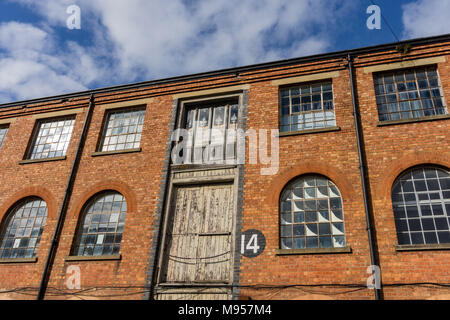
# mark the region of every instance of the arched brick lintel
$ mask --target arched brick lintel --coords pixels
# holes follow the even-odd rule
[[[137,205],[136,197],[134,191],[126,184],[120,181],[114,180],[104,180],[93,185],[86,190],[80,197],[74,198],[72,200],[75,205],[69,214],[73,217],[79,217],[84,206],[92,197],[99,193],[104,191],[111,190],[116,191],[122,194],[125,198],[127,202],[127,215],[131,213],[135,213]]]
[[[375,191],[373,195],[373,199],[391,199],[391,189],[396,179],[406,170],[415,166],[424,165],[431,165],[440,166],[448,169],[450,166],[450,154],[440,153],[411,153],[392,161],[385,166],[384,173],[381,179],[375,187]]]
[[[266,199],[268,204],[274,207],[278,207],[278,204],[281,193],[285,186],[293,179],[302,175],[309,174],[318,174],[326,177],[332,181],[338,188],[341,194],[343,201],[353,201],[360,192],[355,193],[354,188],[360,188],[360,184],[353,187],[352,186],[347,177],[341,170],[333,166],[326,164],[311,162],[305,162],[300,164],[289,167],[276,176],[269,187]]]
[[[44,187],[38,186],[32,186],[23,189],[12,196],[0,207],[0,222],[4,220],[5,216],[17,203],[25,198],[32,197],[38,197],[45,201],[47,206],[47,217],[52,219],[57,217],[57,206],[55,198],[49,190]]]

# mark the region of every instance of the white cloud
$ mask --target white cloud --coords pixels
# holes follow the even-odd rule
[[[58,39],[58,28],[64,27],[67,17],[66,8],[73,0],[50,0],[46,1],[13,0],[39,13],[44,18],[39,27],[12,22],[0,27],[0,49],[8,53],[0,58],[4,69],[15,67],[17,76],[7,77],[39,89],[39,81],[29,82],[40,77],[42,90],[27,90],[26,85],[7,87],[3,84],[13,80],[0,79],[0,98],[5,96],[5,89],[12,99],[36,97],[93,87],[127,83],[243,65],[320,53],[330,49],[334,38],[330,31],[351,8],[351,1],[325,0],[218,0],[198,1],[176,0],[133,0],[121,1],[99,0],[79,0],[75,3],[81,7],[81,30],[93,38],[91,45],[82,46],[71,39]],[[8,44],[8,39],[14,38],[13,45]],[[29,69],[22,67],[28,64],[35,67]],[[46,77],[45,72],[49,72],[52,76]],[[55,84],[47,84],[54,80]]]
[[[404,38],[417,38],[450,33],[450,20],[448,16],[450,12],[450,0],[418,0],[402,6],[403,11],[403,15],[402,19],[404,27]]]
[[[94,61],[86,51],[77,44],[69,42],[61,46],[56,45],[53,35],[41,29],[28,24],[13,22],[0,24],[0,94],[1,102],[26,99],[88,89],[86,85],[102,73],[97,71]]]
[[[34,27],[28,24],[24,24],[15,22],[9,22],[11,23],[2,24],[0,27],[0,47],[9,49],[7,51],[13,51],[32,50],[39,51],[43,49],[46,41],[48,37],[48,34],[42,30]]]
[[[126,2],[101,0],[85,3],[100,16],[108,37],[115,45],[115,52],[123,72],[129,72],[135,68],[147,70],[146,77],[157,77],[216,69],[320,52],[330,47],[330,38],[324,34],[324,30],[337,21],[341,12],[336,10],[336,1],[317,0],[313,1],[303,0],[292,1],[286,0],[277,1],[265,0],[229,0],[201,1],[188,7],[182,0],[167,1],[163,0],[146,1],[142,0],[130,0]],[[278,49],[270,48],[276,44]]]
[[[0,60],[0,72],[2,75],[0,78],[0,91],[8,97],[17,97],[20,99],[24,99],[52,95],[56,92],[64,92],[85,90],[86,88],[68,76],[56,72],[44,64],[35,62],[30,60],[21,60],[8,58]]]

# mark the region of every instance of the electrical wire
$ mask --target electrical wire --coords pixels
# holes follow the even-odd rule
[[[198,296],[204,294],[222,294],[226,292],[205,292],[205,290],[212,289],[230,289],[234,288],[245,289],[252,289],[258,291],[267,291],[260,294],[255,294],[258,296],[268,296],[272,297],[286,290],[290,289],[299,290],[306,293],[332,296],[352,293],[368,289],[366,285],[360,284],[303,284],[281,285],[257,284],[255,285],[220,285],[208,287],[200,287],[191,285],[187,285],[177,289],[197,288],[198,291],[191,293]],[[116,298],[133,296],[151,292],[149,286],[100,286],[74,290],[64,289],[53,287],[49,287],[45,295],[49,297],[64,296],[70,296],[80,298]],[[430,282],[417,282],[413,283],[399,283],[383,284],[383,288],[408,287],[408,286],[444,289],[450,289],[450,284]],[[35,296],[39,288],[33,287],[23,287],[6,290],[1,290],[0,294],[9,294],[14,293],[29,296]],[[179,299],[183,300],[187,292],[181,290]],[[336,292],[330,292],[330,289],[339,290]],[[177,292],[170,291],[171,294],[176,294]],[[100,291],[111,291],[103,293]],[[121,291],[116,293],[113,291]],[[192,299],[192,295],[188,296]],[[159,293],[164,295],[164,292]]]
[[[388,21],[383,14],[382,11],[380,13],[383,21],[385,22],[388,27],[390,31],[393,35],[397,41],[398,42],[400,42],[400,40],[398,36],[396,34],[391,26]],[[369,0],[371,4],[380,7],[376,4],[375,4],[373,0]]]

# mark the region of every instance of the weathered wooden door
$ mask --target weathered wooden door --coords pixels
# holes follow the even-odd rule
[[[232,184],[213,184],[215,185],[185,186],[176,187],[172,201],[166,239],[166,245],[163,258],[162,271],[160,282],[170,284],[220,285],[232,283],[232,275],[234,232],[234,197]]]

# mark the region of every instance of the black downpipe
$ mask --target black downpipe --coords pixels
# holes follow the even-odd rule
[[[74,159],[68,182],[66,188],[64,197],[59,214],[55,230],[49,252],[42,276],[38,294],[37,296],[37,300],[43,300],[45,296],[52,264],[53,264],[56,251],[65,217],[72,192],[73,187],[78,168],[86,138],[93,112],[94,106],[94,95],[91,93],[89,104],[89,108],[87,112],[83,128]]]
[[[353,113],[354,117],[358,151],[360,164],[360,170],[363,194],[365,211],[366,217],[366,226],[368,234],[369,245],[370,249],[370,257],[372,265],[377,265],[375,254],[372,229],[370,214],[370,209],[368,197],[369,191],[367,183],[366,174],[366,160],[363,153],[362,146],[363,142],[361,134],[361,127],[360,116],[359,111],[357,107],[356,93],[354,80],[353,65],[353,58],[349,53],[347,57],[350,76],[351,89],[353,108]],[[375,288],[374,292],[376,300],[380,300],[380,289]],[[379,279],[374,278],[379,281],[381,287],[381,275]],[[376,277],[380,276],[375,273],[374,276]]]

